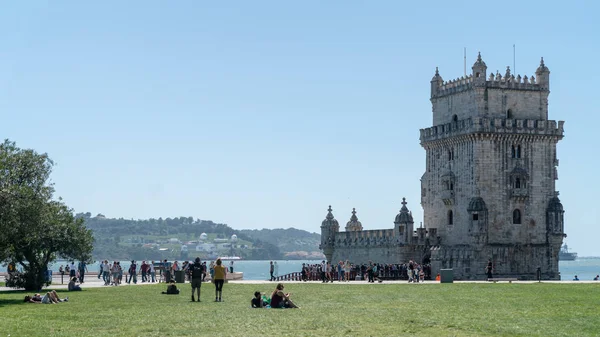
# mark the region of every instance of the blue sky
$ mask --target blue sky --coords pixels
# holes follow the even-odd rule
[[[332,204],[336,218],[345,225],[354,206],[365,229],[390,228],[405,196],[418,224],[422,217],[419,180],[424,170],[424,151],[419,144],[419,129],[432,125],[429,82],[437,65],[446,81],[463,75],[463,47],[467,49],[468,70],[480,50],[490,72],[513,66],[513,47],[516,43],[516,73],[532,75],[542,55],[551,71],[550,119],[565,120],[565,139],[559,143],[559,192],[566,210],[565,223],[568,244],[582,255],[598,255],[599,213],[596,198],[600,185],[597,177],[599,108],[596,104],[600,25],[596,17],[599,5],[592,1],[556,2],[495,2],[305,1],[296,3],[277,1],[211,2],[187,1],[24,2],[0,1],[0,137],[16,141],[19,146],[46,152],[58,163],[52,177],[58,193],[76,212],[102,213],[110,217],[137,218],[187,216],[226,223],[235,228],[299,228],[318,232],[328,205]]]

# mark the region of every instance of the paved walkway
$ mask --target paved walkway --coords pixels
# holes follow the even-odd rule
[[[280,282],[288,284],[295,283],[321,284],[321,281],[310,281],[306,282],[298,281],[272,281],[274,282],[263,280],[236,280],[227,282],[231,284],[276,284]],[[409,283],[405,280],[393,281],[386,280],[381,283],[376,282],[371,285],[406,285],[410,286],[427,285],[439,285],[441,282],[433,281],[427,281],[419,283]],[[93,276],[89,277],[86,277],[85,281],[81,286],[84,288],[99,288],[104,287],[109,288],[112,286],[105,286],[103,280]],[[60,276],[55,276],[52,283],[47,289],[67,289],[67,278],[65,277],[62,285]],[[573,281],[569,280],[567,281],[542,281],[542,283],[563,284],[584,284],[591,283],[600,284],[600,281]],[[343,285],[368,285],[371,283],[364,281],[336,282],[327,284],[332,286]],[[461,284],[469,283],[474,284],[488,284],[492,285],[495,283],[484,281],[454,281],[454,283]],[[137,284],[130,284],[124,283],[120,286],[138,286],[156,284],[158,284],[149,282],[143,283],[139,280]],[[539,283],[536,281],[514,281],[511,283],[520,284],[530,284]],[[5,291],[11,291],[16,289],[4,287],[0,287],[0,292]],[[507,283],[509,282],[501,281],[497,283]]]

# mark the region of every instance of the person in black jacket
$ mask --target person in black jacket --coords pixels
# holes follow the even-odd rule
[[[203,275],[205,273],[204,268],[199,257],[196,257],[195,262],[189,267],[191,279],[192,292],[191,301],[194,302],[195,300],[194,294],[197,288],[197,301],[200,302],[201,287]]]

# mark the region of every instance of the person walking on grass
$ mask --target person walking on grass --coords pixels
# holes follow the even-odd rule
[[[199,257],[196,257],[195,262],[189,266],[190,271],[192,292],[191,301],[194,302],[195,300],[194,293],[197,288],[197,301],[200,302],[201,287],[202,279],[204,272],[204,268]]]
[[[224,282],[226,278],[227,270],[222,264],[222,262],[220,258],[216,260],[216,264],[214,267],[214,273],[215,295],[215,302],[222,302],[222,290]]]

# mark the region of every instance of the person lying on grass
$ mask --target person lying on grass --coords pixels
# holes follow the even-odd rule
[[[175,280],[171,280],[166,292],[163,291],[162,294],[168,294],[172,295],[175,294],[179,294],[180,292],[180,291],[177,287],[175,283]]]
[[[294,304],[290,299],[291,293],[283,293],[284,286],[281,282],[276,287],[271,296],[270,304],[272,308],[300,308]]]
[[[50,290],[52,291],[47,292],[43,297],[38,293],[32,296],[26,295],[24,299],[24,302],[28,303],[41,304],[53,304],[61,302],[68,302],[68,296],[64,299],[60,299],[58,295],[55,290]]]
[[[72,277],[68,285],[68,291],[80,291],[83,289],[78,285],[76,285],[77,278],[76,277]]]

